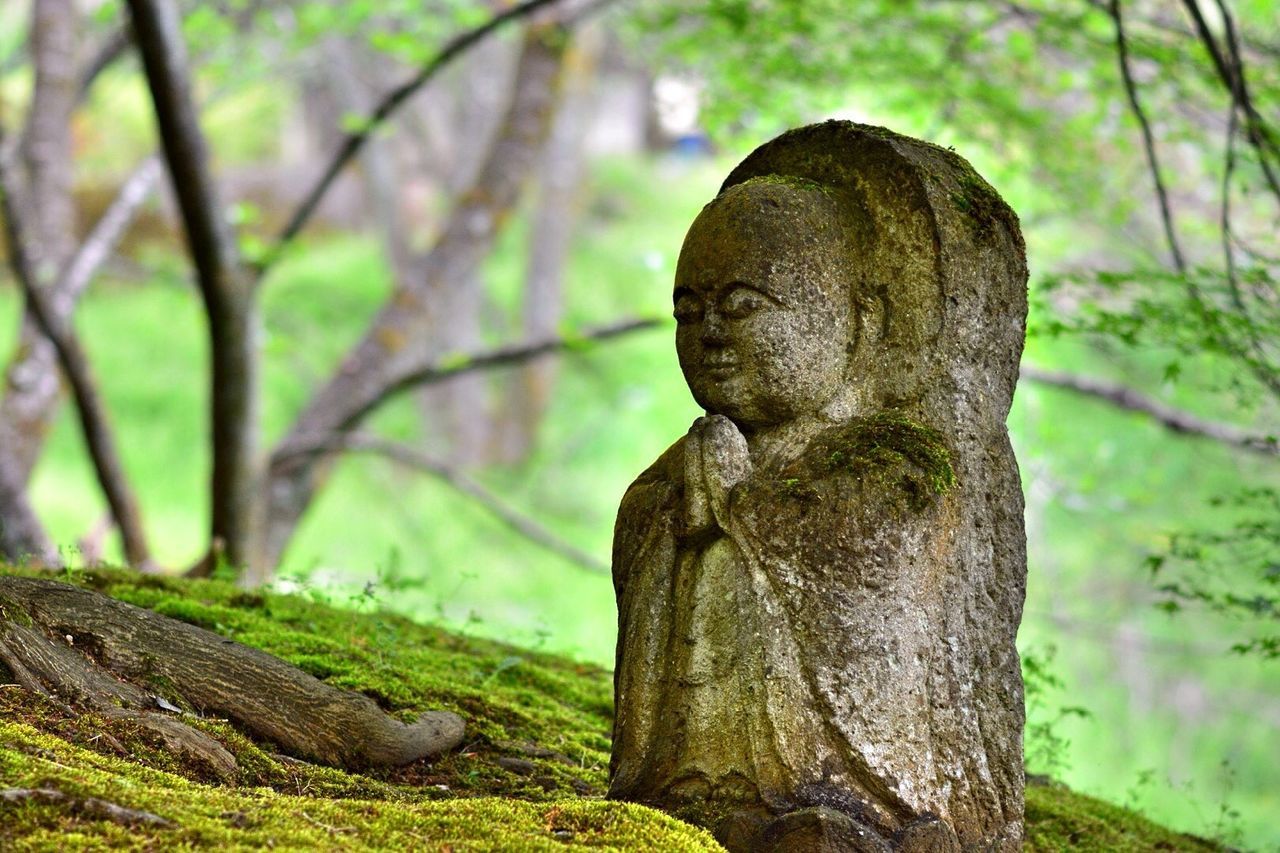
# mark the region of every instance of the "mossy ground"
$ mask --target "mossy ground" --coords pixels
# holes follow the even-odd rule
[[[451,709],[468,719],[468,743],[440,760],[358,775],[284,758],[268,744],[254,743],[222,720],[193,720],[193,724],[218,737],[238,760],[238,777],[229,784],[216,782],[207,768],[175,758],[145,731],[124,722],[73,712],[12,686],[0,686],[0,787],[55,789],[71,797],[94,797],[164,817],[172,827],[128,827],[85,815],[64,804],[0,805],[0,848],[19,850],[136,848],[532,850],[589,848],[686,851],[719,849],[707,833],[651,809],[605,801],[611,710],[611,677],[605,670],[449,632],[385,614],[357,613],[274,593],[248,594],[225,582],[152,578],[114,571],[79,573],[70,580],[274,653],[335,685],[364,692],[404,719],[431,708]],[[1214,846],[1164,830],[1124,810],[1050,786],[1028,788],[1029,850],[1203,850]]]

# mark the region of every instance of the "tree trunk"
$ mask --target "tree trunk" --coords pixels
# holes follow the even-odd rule
[[[472,185],[501,126],[504,103],[514,89],[519,45],[493,40],[475,50],[451,81],[440,81],[449,84],[451,161],[442,164],[445,188],[451,197],[461,196]],[[417,398],[423,416],[427,449],[464,467],[482,462],[489,450],[492,421],[489,378],[477,373],[458,377],[423,388]],[[477,351],[482,342],[482,317],[488,301],[479,267],[446,291],[440,291],[436,325],[426,333],[436,343],[436,354]]]
[[[386,715],[367,696],[334,688],[279,659],[206,630],[77,587],[42,579],[0,576],[0,661],[26,689],[112,715],[126,716],[160,734],[176,748],[198,755],[226,777],[236,769],[234,759],[212,738],[157,710],[169,706],[227,717],[257,737],[278,744],[286,753],[311,761],[351,769],[404,764],[451,749],[461,743],[464,732],[463,720],[448,711],[427,712],[414,724],[404,724]]]
[[[555,333],[563,315],[563,282],[577,220],[581,186],[585,170],[584,140],[594,87],[596,65],[601,45],[601,31],[587,26],[577,36],[566,57],[564,94],[544,154],[536,206],[532,211],[524,300],[524,337],[539,340]],[[514,374],[499,428],[502,459],[511,462],[525,458],[535,445],[538,428],[549,403],[555,379],[556,359],[548,355],[532,360]]]
[[[14,472],[0,463],[0,558],[17,563],[32,558],[45,565],[56,566],[61,560],[29,503],[24,486]]]
[[[75,212],[72,188],[74,169],[71,115],[77,103],[79,80],[76,60],[77,14],[73,0],[35,0],[31,22],[31,52],[36,80],[28,120],[21,142],[21,152],[26,178],[19,205],[26,213],[33,263],[40,281],[53,282],[73,251]],[[54,417],[62,390],[54,350],[28,312],[22,322],[17,353],[6,373],[6,392],[0,403],[0,465],[24,489]]]
[[[229,562],[240,568],[249,563],[252,548],[258,483],[256,466],[258,387],[257,324],[251,279],[242,265],[209,168],[207,147],[192,98],[188,63],[177,9],[172,0],[128,0],[135,36],[154,104],[161,142],[179,206],[208,321],[211,359],[210,411],[212,443],[211,510],[211,553],[220,543]]]
[[[112,37],[109,50],[100,51],[90,68],[77,76],[74,59],[77,22],[74,4],[60,0],[40,0],[35,5],[31,42],[36,84],[22,146],[27,191],[22,195],[30,252],[57,323],[69,326],[77,301],[100,265],[109,255],[156,181],[158,169],[153,159],[146,160],[122,185],[119,195],[74,255],[73,149],[70,117],[94,76],[121,52],[129,40]],[[4,397],[0,402],[0,554],[11,560],[33,557],[52,566],[61,561],[29,502],[26,486],[61,399],[62,386],[56,351],[28,308],[23,318],[17,351],[7,369]]]
[[[84,439],[105,497],[121,533],[126,557],[131,566],[149,568],[150,561],[136,501],[124,475],[112,432],[85,354],[70,322],[59,322],[52,307],[52,287],[42,279],[28,251],[23,220],[8,188],[13,184],[4,163],[0,161],[0,213],[3,217],[9,242],[10,264],[23,290],[27,310],[55,349],[59,367],[72,387]]]
[[[391,139],[379,136],[364,146],[359,155],[359,165],[374,221],[382,238],[391,266],[397,277],[409,266],[409,242],[401,209],[402,175],[395,158]],[[336,104],[342,115],[365,115],[374,107],[372,94],[357,72],[360,66],[381,57],[353,56],[354,49],[349,41],[335,37],[325,40],[320,49],[323,60],[324,85],[329,91],[329,100]],[[332,122],[332,113],[326,119]]]
[[[262,542],[249,583],[266,581],[276,564],[332,460],[331,456],[298,455],[296,447],[309,445],[316,437],[349,431],[396,388],[398,380],[430,363],[438,348],[428,331],[436,326],[437,295],[459,285],[485,258],[535,164],[555,102],[566,34],[561,26],[528,27],[523,43],[516,88],[505,122],[473,187],[459,200],[434,247],[421,262],[416,277],[402,283],[326,386],[314,397],[273,452],[267,487],[268,509]]]

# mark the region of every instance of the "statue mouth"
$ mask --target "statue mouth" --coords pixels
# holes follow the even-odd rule
[[[718,362],[714,363],[705,363],[704,367],[708,375],[714,379],[724,379],[728,378],[736,372],[737,368],[736,362]]]

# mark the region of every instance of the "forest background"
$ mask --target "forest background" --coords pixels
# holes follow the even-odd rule
[[[75,568],[99,561],[235,574],[357,609],[382,608],[610,666],[616,615],[607,568],[613,516],[624,487],[697,417],[671,346],[670,287],[682,233],[740,156],[788,126],[838,115],[955,147],[1021,215],[1032,273],[1028,348],[1010,425],[1023,474],[1030,556],[1027,608],[1020,639],[1028,680],[1028,769],[1141,810],[1170,826],[1265,850],[1280,847],[1280,672],[1280,512],[1277,225],[1280,220],[1280,12],[1272,2],[913,2],[616,0],[612,2],[226,2],[178,4],[214,193],[189,204],[170,195],[147,76],[126,33],[126,5],[96,0],[11,0],[0,7],[0,154],[10,208],[31,255],[0,281],[0,352],[9,354],[0,423],[0,542],[7,555]],[[262,539],[238,556],[234,500],[209,483],[220,402],[208,379],[217,355],[216,257],[188,252],[183,233],[200,233],[196,205],[217,205],[206,230],[252,302],[244,353],[260,370],[260,411],[240,417],[267,501]],[[23,307],[34,285],[62,315],[54,330],[91,369],[96,399],[58,406],[60,358]],[[306,193],[352,139],[361,147],[312,210]]]

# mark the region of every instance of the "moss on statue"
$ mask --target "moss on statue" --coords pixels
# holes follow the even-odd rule
[[[829,187],[812,180],[794,175],[776,174],[769,174],[756,177],[744,182],[744,184],[763,185],[780,185],[802,190],[818,192],[828,195],[832,192]]]
[[[1006,227],[1010,227],[1010,211],[993,188],[971,171],[966,171],[961,176],[958,190],[952,193],[951,200],[956,207],[967,216],[976,234],[981,237],[989,237],[995,222],[1003,222]],[[1016,227],[1016,220],[1012,225]]]
[[[244,593],[228,583],[167,579],[106,571],[79,574],[72,580],[120,599],[207,627],[310,669],[337,685],[364,692],[407,720],[427,706],[454,710],[467,719],[469,740],[464,748],[440,759],[395,769],[351,773],[285,758],[269,744],[254,742],[222,720],[183,718],[220,741],[237,761],[236,777],[223,782],[214,769],[166,749],[153,733],[133,723],[75,711],[12,686],[0,690],[0,778],[6,788],[54,788],[71,799],[93,797],[165,817],[172,826],[122,826],[76,809],[75,802],[0,804],[0,848],[32,850],[218,847],[229,849],[464,848],[470,850],[558,850],[593,847],[681,851],[718,849],[709,834],[652,809],[605,800],[611,712],[611,674],[595,667],[425,626],[391,615],[353,613],[286,595]],[[1028,789],[1028,850],[1213,850],[1211,845],[1171,833],[1121,809],[1057,788]]]
[[[911,420],[898,412],[886,411],[851,422],[839,435],[837,446],[828,453],[827,460],[829,468],[851,474],[873,488],[884,490],[891,488],[902,489],[910,509],[918,511],[928,505],[934,497],[948,492],[955,484],[956,480],[950,454],[940,432]],[[901,473],[904,462],[911,472],[904,478]]]

